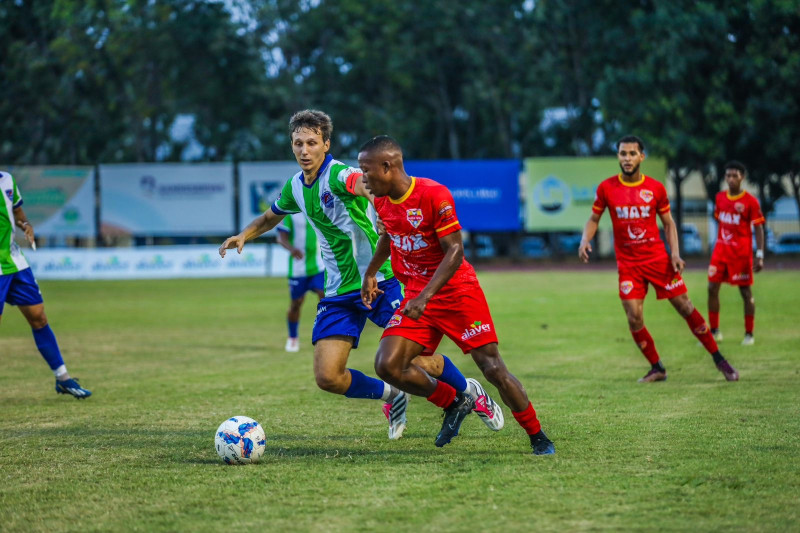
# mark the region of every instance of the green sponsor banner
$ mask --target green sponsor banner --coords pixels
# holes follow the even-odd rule
[[[524,162],[526,185],[525,197],[526,207],[526,231],[581,231],[591,214],[591,207],[594,201],[596,189],[603,180],[620,172],[616,157],[568,157],[563,158],[527,158]],[[658,158],[646,158],[641,167],[645,174],[664,183],[667,174],[666,160]],[[601,219],[600,228],[610,228],[610,218],[606,213]]]

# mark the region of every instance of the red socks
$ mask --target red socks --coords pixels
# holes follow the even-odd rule
[[[634,340],[648,361],[652,365],[658,363],[660,359],[659,355],[656,350],[653,340],[646,327],[644,327],[637,331],[631,331]]]
[[[753,334],[754,324],[754,315],[745,315],[745,333],[751,335]]]
[[[535,411],[530,401],[527,407],[523,412],[512,412],[514,417],[527,434],[532,435],[538,433],[541,429],[541,425],[538,419]]]
[[[709,311],[708,315],[709,317],[709,325],[712,330],[718,330],[719,328],[719,311],[715,312]]]
[[[441,408],[447,408],[452,404],[456,396],[456,392],[455,388],[448,384],[438,380],[436,390],[426,399]]]
[[[686,321],[693,333],[700,341],[709,353],[713,354],[718,352],[718,346],[711,333],[711,331],[700,313],[695,308],[690,316],[685,318]]]

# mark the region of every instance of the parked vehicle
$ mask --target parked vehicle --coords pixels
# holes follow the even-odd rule
[[[800,233],[785,233],[779,237],[775,246],[774,251],[775,254],[785,254],[800,253]]]

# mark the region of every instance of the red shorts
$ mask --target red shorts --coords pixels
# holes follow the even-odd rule
[[[487,344],[498,342],[491,316],[484,294],[479,285],[475,284],[475,289],[448,295],[436,296],[427,304],[421,318],[414,320],[402,314],[399,310],[404,308],[407,302],[418,295],[414,293],[406,293],[405,298],[385,328],[382,337],[393,336],[400,336],[418,343],[425,347],[422,355],[430,355],[435,351],[445,334],[465,353]]]
[[[711,260],[708,270],[708,278],[709,282],[720,283],[724,282],[738,286],[749,286],[753,284],[753,262],[752,257],[734,258],[725,257],[721,255],[712,254]]]
[[[644,299],[648,290],[648,283],[654,285],[658,299],[671,298],[687,293],[687,289],[681,275],[674,271],[669,257],[665,254],[664,258],[641,265],[625,267],[619,265],[619,295],[622,300]]]

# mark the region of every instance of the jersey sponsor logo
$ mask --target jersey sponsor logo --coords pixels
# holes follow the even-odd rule
[[[627,281],[622,281],[620,284],[620,292],[621,292],[626,295],[630,293],[633,289],[634,285],[632,281],[626,280]]]
[[[321,201],[324,207],[328,208],[328,209],[332,208],[334,204],[334,200],[333,196],[331,192],[326,190],[322,193],[321,197]]]
[[[407,209],[407,219],[412,226],[416,229],[422,223],[423,219],[423,214],[421,209],[417,208],[413,208],[411,209]]]
[[[708,268],[708,276],[710,277],[714,276],[717,272],[717,267],[714,265],[710,265]]]
[[[387,324],[386,329],[396,326],[401,324],[402,319],[402,315],[394,314],[391,318]]]
[[[724,223],[736,225],[740,224],[741,218],[741,214],[730,213],[722,211],[724,212],[720,212],[719,217],[720,221]]]
[[[10,201],[13,201],[13,189],[6,189],[4,192]]]
[[[326,306],[318,306],[317,312],[316,315],[318,316],[323,313],[327,311]]]
[[[616,210],[617,218],[622,219],[630,219],[649,218],[651,206],[621,206],[615,208]]]
[[[731,232],[729,232],[723,229],[721,231],[721,236],[724,241],[731,241],[735,235]]]
[[[639,240],[644,238],[646,234],[646,228],[635,228],[628,226],[627,230],[629,237],[633,240]]]
[[[654,197],[654,193],[651,191],[646,189],[642,189],[639,194],[642,199],[645,203],[649,203]]]
[[[665,290],[673,290],[679,287],[684,285],[684,283],[683,279],[678,278],[674,278],[671,282],[664,286]]]
[[[745,209],[745,205],[744,204],[740,202],[736,202],[734,205],[735,210],[739,213],[743,213]]]
[[[416,251],[430,246],[425,241],[422,234],[416,234],[414,235],[390,235],[393,245],[398,249],[407,252]]]
[[[746,272],[741,272],[743,273],[738,273],[732,276],[732,281],[743,281],[748,280],[750,279],[750,275]]]
[[[487,333],[491,331],[491,324],[485,324],[479,321],[475,321],[466,328],[462,334],[461,339],[465,341],[480,334]]]

